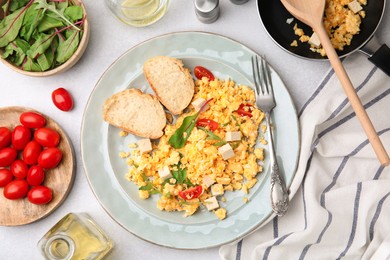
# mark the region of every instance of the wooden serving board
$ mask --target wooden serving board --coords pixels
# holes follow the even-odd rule
[[[34,111],[43,115],[47,119],[46,127],[54,129],[60,134],[61,138],[58,148],[62,151],[63,155],[62,159],[59,165],[55,169],[46,170],[44,183],[42,184],[53,190],[53,198],[48,204],[42,205],[36,205],[29,202],[27,198],[15,200],[9,200],[4,197],[3,192],[4,188],[0,188],[0,225],[5,226],[12,226],[23,225],[31,223],[45,217],[55,210],[65,199],[70,191],[74,181],[75,175],[75,163],[73,147],[69,139],[65,133],[57,123],[45,115],[40,112]],[[21,113],[35,110],[21,107],[6,107],[4,108],[0,108],[0,126],[8,127],[11,131],[16,126],[21,124],[19,120]]]

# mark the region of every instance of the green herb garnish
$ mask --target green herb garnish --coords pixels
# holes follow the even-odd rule
[[[148,191],[150,195],[156,194],[160,193],[161,194],[163,193],[155,186],[153,184],[147,176],[142,173],[141,172],[141,176],[146,183],[146,185],[139,187],[139,190],[143,190]]]
[[[203,127],[197,127],[200,129],[206,132],[208,136],[206,139],[207,140],[214,140],[219,141],[213,144],[215,146],[221,146],[227,143],[226,141],[225,141],[217,135],[215,134],[211,131]]]

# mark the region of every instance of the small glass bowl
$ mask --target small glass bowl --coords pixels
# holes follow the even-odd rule
[[[162,18],[165,14],[168,8],[169,0],[105,0],[108,7],[118,19],[127,24],[137,27],[142,27],[150,25],[156,22]]]

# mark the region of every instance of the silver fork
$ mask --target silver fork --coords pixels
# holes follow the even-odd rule
[[[270,196],[272,209],[277,216],[282,216],[287,212],[289,201],[288,194],[285,183],[279,172],[279,168],[274,148],[273,137],[270,121],[270,116],[271,112],[276,105],[273,92],[273,89],[269,66],[264,58],[260,58],[260,67],[257,55],[252,57],[252,66],[253,74],[256,90],[256,105],[264,112],[268,131],[270,161],[271,169],[271,187]]]

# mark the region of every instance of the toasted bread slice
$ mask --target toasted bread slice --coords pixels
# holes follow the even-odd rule
[[[143,68],[146,78],[160,101],[172,114],[177,115],[182,113],[184,109],[188,106],[194,94],[194,81],[188,69],[184,68],[182,61],[171,57],[161,56],[156,56],[146,61]]]
[[[163,134],[163,130],[166,124],[166,116],[162,106],[155,96],[143,93],[138,89],[127,89],[113,95],[105,101],[103,108],[103,117],[105,121],[127,132],[129,132],[138,136],[154,139],[161,137]]]

